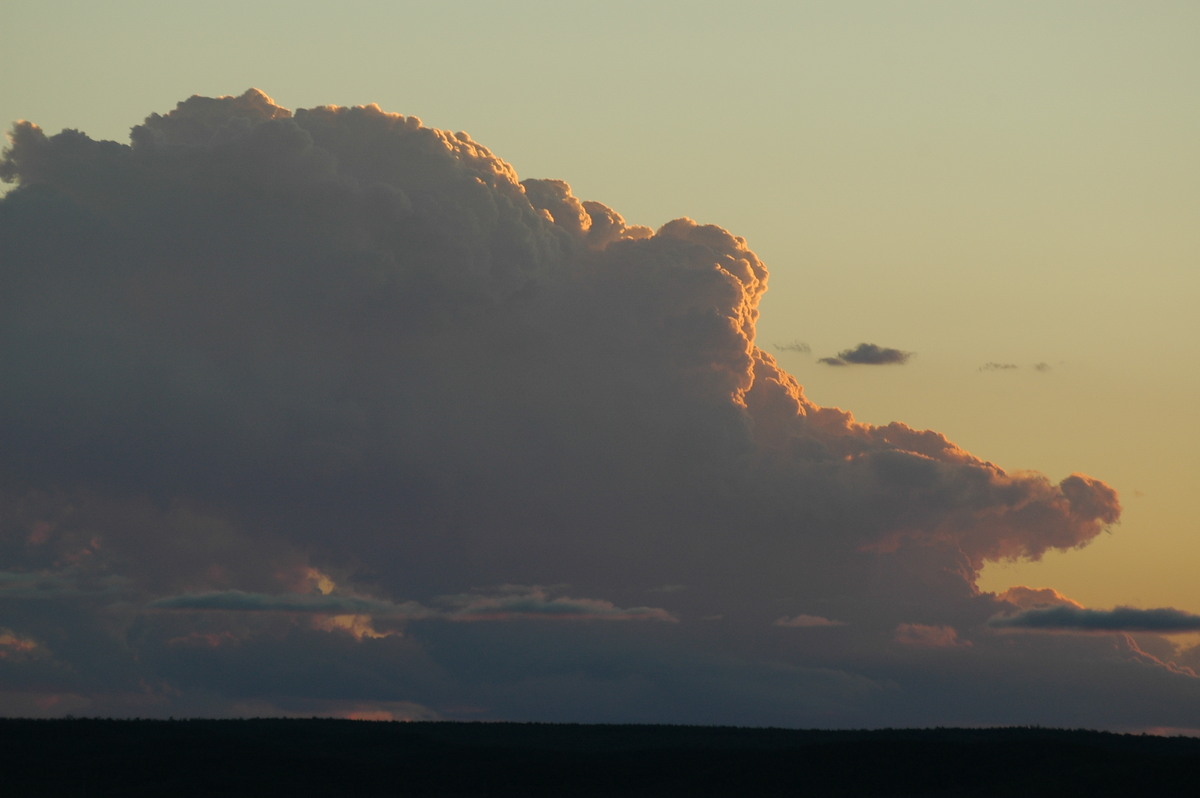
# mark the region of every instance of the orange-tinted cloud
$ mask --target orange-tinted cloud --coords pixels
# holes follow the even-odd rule
[[[942,625],[929,625],[913,623],[902,623],[897,626],[894,633],[894,641],[902,645],[923,648],[954,648],[971,645],[970,641],[960,640],[957,632],[953,627]]]
[[[954,645],[976,657],[1025,657],[1012,668],[1078,667],[1093,661],[1085,639],[1051,654],[1049,636],[990,635],[986,619],[1013,606],[974,587],[985,562],[1083,546],[1120,517],[1117,494],[1101,480],[1075,474],[1055,484],[1040,474],[1004,471],[933,431],[861,423],[849,411],[816,405],[754,338],[768,269],[745,240],[717,226],[680,218],[652,231],[573,193],[565,181],[527,179],[467,134],[442,131],[372,105],[287,110],[254,89],[239,97],[191,98],[134,128],[129,145],[17,125],[0,172],[19,186],[0,199],[0,373],[0,608],[6,624],[52,652],[37,668],[6,660],[5,684],[84,697],[105,712],[232,713],[253,705],[284,713],[320,707],[379,713],[382,699],[435,707],[484,707],[474,717],[861,724],[887,721],[885,705],[926,720],[922,678],[896,670],[894,645]],[[842,624],[836,635],[760,635],[772,621],[796,627]],[[1022,693],[1016,688],[980,707],[978,718],[1002,717]],[[857,348],[849,359],[901,362],[894,350]],[[1093,695],[1118,676],[1100,671],[1085,681]]]
[[[37,651],[39,646],[35,640],[16,634],[9,629],[0,628],[0,659],[19,658],[27,657]]]
[[[772,623],[776,626],[792,628],[820,628],[842,626],[844,622],[833,620],[820,616],[803,614],[792,616],[786,616],[779,618]]]
[[[1065,596],[1054,589],[1049,587],[1035,588],[1021,585],[1011,587],[997,595],[998,599],[1013,605],[1023,610],[1056,606],[1067,606],[1082,609],[1083,605]]]

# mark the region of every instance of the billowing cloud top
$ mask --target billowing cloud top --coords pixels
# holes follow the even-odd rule
[[[1009,605],[975,589],[984,562],[1080,547],[1119,518],[1117,494],[1103,482],[1077,473],[1056,484],[1035,473],[1007,473],[928,430],[860,424],[846,411],[816,406],[754,339],[767,270],[742,237],[682,218],[650,231],[599,203],[578,200],[561,180],[527,180],[465,133],[446,133],[374,106],[285,110],[255,89],[238,97],[192,98],[134,128],[128,145],[16,124],[0,172],[19,186],[0,201],[0,477],[0,598],[5,614],[4,651],[39,651],[38,676],[22,657],[4,659],[7,707],[139,714],[362,711],[364,704],[422,706],[427,714],[546,719],[814,723],[922,722],[921,680],[888,671],[891,654],[984,656],[988,619]],[[802,626],[835,626],[822,650],[804,648]],[[285,668],[286,678],[264,683],[262,662]],[[1023,636],[1031,659],[1045,636]]]

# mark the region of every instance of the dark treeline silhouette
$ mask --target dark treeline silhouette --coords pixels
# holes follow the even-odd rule
[[[680,726],[414,722],[408,723],[278,719],[157,721],[85,719],[42,720],[0,719],[0,794],[16,796],[736,796],[1195,796],[1200,762],[1200,739],[1036,728],[831,731]]]

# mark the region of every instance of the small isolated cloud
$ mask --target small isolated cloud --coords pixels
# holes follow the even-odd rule
[[[1009,362],[1002,362],[990,361],[979,366],[979,371],[1012,371],[1020,369],[1020,365]],[[1047,362],[1039,362],[1030,367],[1034,370],[1040,372],[1048,372],[1052,367]]]
[[[1054,631],[1098,632],[1102,633],[1145,632],[1168,634],[1200,631],[1200,615],[1172,608],[1141,609],[1123,606],[1108,610],[1097,610],[1068,605],[1030,609],[1013,615],[993,618],[989,624],[995,628]]]
[[[970,641],[960,641],[956,630],[952,627],[944,625],[929,625],[913,623],[901,623],[896,628],[893,637],[894,641],[903,645],[922,648],[950,648],[970,646]]]
[[[793,628],[818,628],[844,626],[845,622],[829,619],[824,617],[805,614],[800,614],[792,617],[782,617],[773,622],[774,626]]]
[[[881,347],[872,343],[862,343],[851,349],[842,350],[836,357],[829,357],[821,358],[818,362],[833,366],[858,365],[876,365],[905,364],[914,353],[886,347]]]
[[[807,354],[811,353],[811,348],[808,343],[797,341],[786,344],[777,344],[773,347],[779,351],[785,351],[794,352],[802,354]]]
[[[0,627],[0,660],[25,658],[32,655],[40,649],[38,643],[34,640],[15,633],[12,630]]]

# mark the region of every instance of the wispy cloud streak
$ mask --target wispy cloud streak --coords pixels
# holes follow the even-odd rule
[[[147,603],[148,609],[161,610],[298,613],[304,614],[361,615],[385,619],[471,622],[526,620],[650,620],[675,622],[677,618],[661,608],[643,607],[622,608],[603,600],[551,596],[541,589],[499,595],[464,594],[440,597],[438,601],[447,608],[427,607],[415,602],[396,603],[360,597],[323,594],[259,594],[234,590],[164,597]]]

